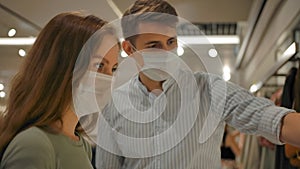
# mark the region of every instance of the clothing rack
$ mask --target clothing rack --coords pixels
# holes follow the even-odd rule
[[[300,56],[298,55],[296,55],[289,60],[289,61],[296,62],[300,61]]]
[[[241,159],[238,161],[241,165],[243,169],[249,169],[256,168],[260,169],[271,168],[275,168],[275,164],[276,154],[275,150],[271,150],[271,149],[265,147],[261,147],[258,142],[257,136],[251,135],[246,135],[244,144],[243,148],[243,152],[241,156]],[[263,87],[279,87],[278,85],[274,84],[264,84],[273,76],[284,76],[284,74],[277,74],[277,72],[282,66],[288,62],[300,62],[299,51],[298,49],[294,54],[288,57],[284,58],[279,61],[271,68],[269,70],[266,74],[267,77],[262,80],[261,82]]]
[[[263,84],[270,78],[274,75],[276,75],[276,72],[284,65],[288,62],[291,61],[298,60],[293,58],[296,58],[298,50],[297,52],[297,45],[298,47],[297,43],[294,42],[296,47],[296,51],[295,54],[291,55],[283,55],[280,60],[278,60],[276,64],[270,68],[268,72],[265,75],[263,80],[262,78],[262,82]]]
[[[283,74],[277,74],[277,71],[288,62],[295,62],[300,60],[299,52],[300,44],[300,30],[298,30],[294,32],[294,42],[288,47],[290,48],[294,48],[296,52],[292,53],[284,53],[276,63],[266,72],[261,80],[255,84],[257,88],[256,92],[257,91],[264,86],[264,85],[271,77],[276,76],[283,76]]]
[[[256,168],[260,169],[271,168],[275,168],[275,158],[276,154],[275,151],[265,147],[261,147],[258,143],[258,141],[257,136],[251,135],[246,135],[244,144],[243,148],[243,152],[247,152],[246,153],[242,153],[239,163],[242,165],[243,169],[249,169]],[[282,77],[287,75],[281,73],[277,73],[279,69],[289,62],[300,63],[300,51],[299,53],[300,45],[300,30],[298,30],[294,32],[294,41],[293,43],[296,51],[288,55],[283,55],[279,57],[280,59],[265,73],[263,77],[259,82],[255,84],[258,87],[257,92],[260,88],[265,87],[275,87],[278,85],[276,84],[266,84],[266,83],[270,78],[275,76],[278,77]]]

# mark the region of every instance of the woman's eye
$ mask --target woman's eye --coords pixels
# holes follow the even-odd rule
[[[97,69],[102,69],[104,66],[104,64],[102,63],[97,63],[96,66]]]
[[[145,48],[150,48],[148,49],[155,48],[159,48],[157,49],[161,48],[161,45],[157,44],[152,44],[148,46]]]
[[[156,48],[156,45],[152,45],[150,46],[145,47],[147,48],[151,48],[149,49],[153,48]]]

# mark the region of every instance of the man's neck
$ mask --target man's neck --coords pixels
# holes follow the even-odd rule
[[[155,81],[152,80],[142,73],[140,71],[139,78],[139,79],[144,86],[146,86],[146,87],[148,91],[148,92],[163,91],[163,90],[162,86],[163,82]],[[158,92],[157,94],[159,94]]]

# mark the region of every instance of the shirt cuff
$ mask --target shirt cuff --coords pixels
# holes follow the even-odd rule
[[[296,111],[282,107],[271,106],[265,108],[262,113],[261,122],[259,123],[258,130],[258,134],[261,135],[266,138],[270,141],[276,144],[285,144],[279,140],[280,136],[282,121],[282,119],[286,114],[291,113]]]

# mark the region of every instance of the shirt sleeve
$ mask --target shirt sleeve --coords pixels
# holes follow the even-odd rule
[[[207,74],[203,73],[203,74],[199,76],[206,78],[206,82],[210,83],[210,92],[216,95],[215,97],[210,96],[217,99],[212,99],[211,104],[212,107],[221,103],[225,103],[222,110],[222,118],[226,123],[242,132],[248,134],[261,135],[265,137],[272,142],[278,144],[282,144],[279,139],[282,122],[282,118],[287,114],[295,111],[286,108],[275,106],[273,102],[265,98],[260,97],[256,97],[251,93],[239,86],[230,82],[226,82],[220,77],[216,75]]]
[[[250,134],[260,135],[265,137],[270,141],[277,144],[282,144],[279,139],[282,122],[282,118],[288,113],[293,112],[293,110],[288,109],[281,107],[275,106],[273,102],[265,98],[260,97],[256,97],[252,94],[238,86],[234,84],[229,82],[227,85],[227,96],[225,104],[224,117],[226,122],[230,125],[238,129],[242,132]]]
[[[20,133],[11,141],[6,150],[3,156],[1,163],[1,169],[21,169],[19,168],[26,169],[55,169],[55,155],[54,150],[50,141],[46,135],[36,132],[25,132]]]

